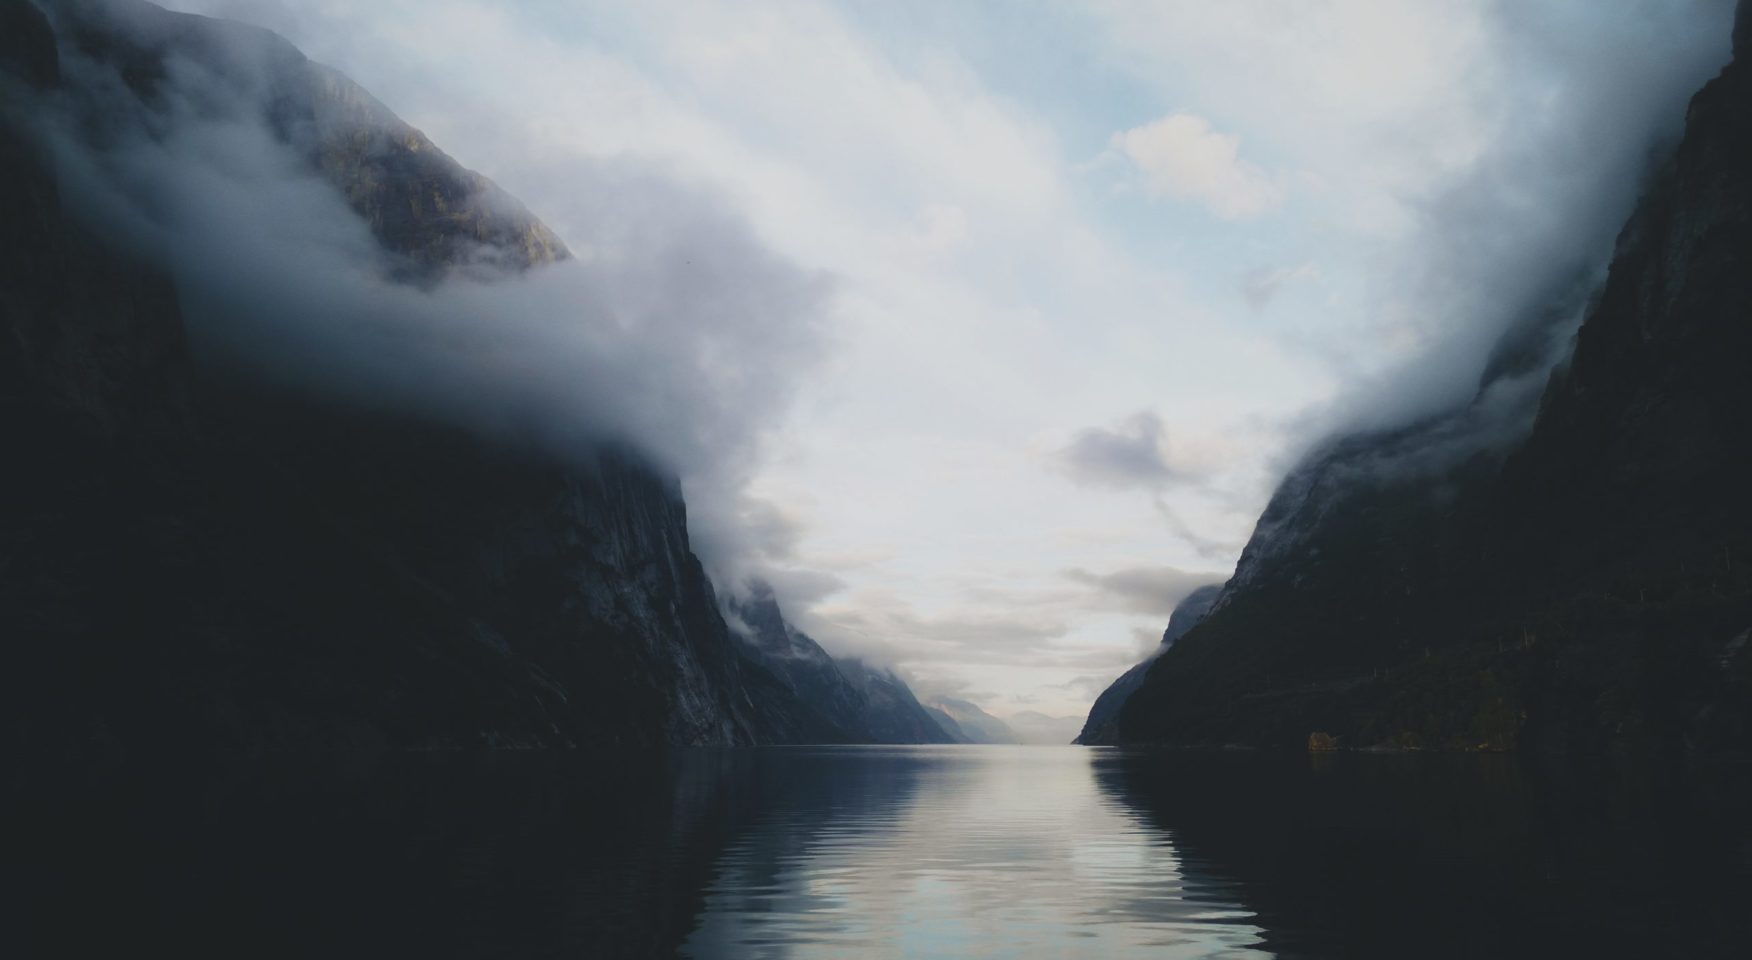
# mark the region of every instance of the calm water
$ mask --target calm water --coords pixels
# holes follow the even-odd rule
[[[761,816],[724,849],[707,889],[703,912],[681,953],[698,957],[962,957],[1167,956],[1260,957],[1261,931],[1229,885],[1186,868],[1169,838],[1097,779],[1101,752],[1071,747],[919,747],[785,751],[761,759],[755,777],[819,781],[819,793]]]
[[[186,956],[823,957],[1752,957],[1752,814],[1744,772],[1607,763],[1551,769],[1517,758],[1146,754],[1082,748],[921,747],[704,750],[640,757],[401,758],[338,776],[247,776],[188,767],[13,782],[0,902],[0,955],[80,956],[167,952]]]

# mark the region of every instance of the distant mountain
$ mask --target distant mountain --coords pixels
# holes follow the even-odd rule
[[[1035,711],[1022,711],[1008,716],[1005,721],[1018,742],[1024,744],[1065,745],[1073,743],[1083,725],[1083,718],[1072,716],[1054,716]]]
[[[370,411],[204,367],[191,353],[183,327],[183,290],[143,255],[120,251],[79,216],[83,198],[57,179],[34,121],[51,104],[94,156],[131,137],[171,136],[186,110],[272,130],[279,162],[331,183],[377,240],[389,281],[424,285],[450,269],[518,274],[567,256],[557,236],[483,177],[465,170],[358,88],[266,32],[125,0],[70,0],[43,11],[24,0],[0,0],[0,435],[9,465],[0,475],[1,632],[9,657],[0,693],[13,754],[98,757],[164,747],[243,754],[290,750],[342,757],[402,747],[431,748],[799,742],[822,738],[822,716],[734,641],[692,546],[679,485],[629,445],[604,443],[563,460],[512,439],[492,439],[439,421]]]
[[[869,664],[859,659],[844,659],[837,661],[841,671],[853,685],[862,690],[870,705],[866,715],[866,727],[873,743],[950,743],[955,741],[932,717],[917,699],[909,687],[893,670]]]
[[[950,742],[958,744],[968,744],[976,742],[960,727],[958,722],[945,711],[938,707],[926,703],[925,708],[926,712],[947,735]]]
[[[1678,149],[1654,174],[1621,234],[1604,284],[1583,297],[1562,297],[1505,341],[1469,404],[1408,426],[1338,438],[1315,451],[1286,479],[1264,512],[1231,580],[1205,620],[1154,662],[1116,718],[1119,742],[1303,746],[1318,732],[1342,745],[1570,751],[1629,744],[1702,752],[1752,752],[1752,353],[1752,14],[1743,0],[1735,23],[1736,60],[1692,98]],[[1559,321],[1572,304],[1583,318],[1578,333]]]
[[[954,722],[969,743],[988,744],[1007,744],[1019,742],[1015,732],[1001,720],[987,713],[973,703],[955,698],[939,697],[931,700],[931,706],[940,711]]]
[[[1148,658],[1129,669],[1112,683],[1094,702],[1074,742],[1087,745],[1111,743],[1118,736],[1115,724],[1119,711],[1126,701],[1142,683],[1150,665],[1206,616],[1222,591],[1222,585],[1207,585],[1190,593],[1177,604],[1157,648]]]
[[[817,735],[817,742],[921,743],[956,743],[956,735],[940,725],[930,711],[921,706],[907,684],[891,671],[868,666],[856,659],[835,660],[810,637],[787,623],[770,587],[760,582],[750,586],[748,597],[729,600],[731,610],[749,630],[742,637],[747,655],[778,678],[807,707],[820,714],[825,724]]]

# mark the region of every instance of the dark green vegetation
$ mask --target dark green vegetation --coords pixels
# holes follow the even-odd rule
[[[1745,752],[1752,743],[1752,347],[1752,75],[1747,4],[1741,4],[1736,29],[1737,60],[1694,97],[1681,145],[1655,174],[1619,240],[1607,280],[1590,301],[1570,359],[1550,376],[1529,433],[1470,448],[1454,440],[1474,430],[1527,351],[1524,344],[1506,344],[1470,406],[1394,431],[1344,437],[1314,452],[1280,488],[1210,617],[1156,661],[1119,716],[1119,741],[1303,747],[1314,732],[1330,734],[1343,746],[1503,750],[1636,743],[1708,752]]]

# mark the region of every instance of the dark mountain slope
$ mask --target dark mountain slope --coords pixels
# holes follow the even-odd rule
[[[1175,607],[1158,647],[1151,657],[1127,670],[1096,698],[1075,743],[1089,745],[1113,743],[1117,736],[1116,722],[1119,711],[1130,697],[1142,684],[1150,664],[1201,621],[1208,613],[1222,591],[1222,585],[1209,585],[1198,589],[1189,594]]]
[[[878,743],[954,743],[954,737],[940,725],[919,701],[909,686],[894,670],[872,664],[860,659],[850,658],[837,661],[842,673],[853,686],[858,689],[869,705],[865,712],[865,728],[871,740]]]
[[[731,602],[733,612],[748,629],[743,645],[746,654],[775,676],[804,704],[822,717],[815,742],[912,743],[955,743],[958,738],[919,703],[907,684],[894,672],[871,667],[855,659],[835,660],[810,637],[787,623],[769,586],[758,583],[751,587],[749,597]]]
[[[4,110],[0,127],[0,420],[9,467],[0,476],[0,637],[7,644],[6,731],[22,751],[92,757],[169,747],[229,752],[292,749],[347,755],[401,746],[729,743],[806,739],[810,714],[774,676],[739,655],[689,538],[678,486],[626,447],[605,446],[564,458],[412,417],[392,417],[217,375],[189,357],[176,285],[162,270],[112,248],[78,221],[35,141],[30,118],[46,102],[103,105],[81,117],[85,134],[100,141],[124,125],[167,121],[152,92],[157,37],[183,57],[223,54],[234,40],[285,47],[269,35],[133,3],[57,5],[58,29],[24,0],[3,0]],[[286,144],[345,194],[385,244],[391,276],[453,268],[518,270],[564,254],[542,226],[421,140],[402,162],[392,148],[362,166],[330,162]],[[72,85],[60,65],[69,57],[105,57],[135,94],[109,99]],[[426,191],[468,199],[466,217],[372,217]],[[113,11],[158,25],[136,46],[105,17]],[[280,108],[329,109],[290,89]],[[390,124],[382,135],[410,144],[407,128]],[[274,61],[318,72],[291,52]],[[214,110],[240,102],[216,93]]]
[[[1344,438],[1319,451],[1285,481],[1262,518],[1232,580],[1207,620],[1156,662],[1120,715],[1120,740],[1301,745],[1316,731],[1356,746],[1388,744],[1506,749],[1531,743],[1552,748],[1630,740],[1704,749],[1745,749],[1752,734],[1752,657],[1744,653],[1752,610],[1752,247],[1752,64],[1747,64],[1747,6],[1742,2],[1736,30],[1737,60],[1692,100],[1683,142],[1652,182],[1619,240],[1608,278],[1589,302],[1571,359],[1551,376],[1533,421],[1522,428],[1503,397],[1518,390],[1512,367],[1492,371],[1476,399],[1462,410],[1394,431]]]

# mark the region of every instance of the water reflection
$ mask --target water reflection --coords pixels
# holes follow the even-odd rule
[[[1226,895],[1249,905],[1264,933],[1262,947],[1282,957],[1666,957],[1745,956],[1752,950],[1752,923],[1744,906],[1752,889],[1752,830],[1746,769],[1688,769],[1670,764],[1545,762],[1510,756],[1292,756],[1111,752],[1094,763],[1100,788],[1173,838],[1184,868],[1217,876]]]
[[[1253,956],[1261,934],[1238,904],[1224,897],[1221,885],[1185,875],[1167,837],[1098,788],[1093,772],[1094,752],[1071,748],[949,747],[774,751],[762,773],[777,780],[856,782],[861,786],[829,796],[809,787],[755,822],[725,850],[706,896],[704,913],[681,952],[694,957],[874,957]]]
[[[1060,748],[907,747],[683,751],[661,756],[402,757],[353,773],[157,765],[99,775],[11,776],[0,882],[0,954],[81,957],[153,948],[181,956],[832,957],[1279,957],[1752,956],[1752,835],[1745,777],[1650,766],[1545,769],[1516,758],[1196,755]]]

